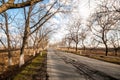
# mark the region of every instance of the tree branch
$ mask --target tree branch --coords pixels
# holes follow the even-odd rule
[[[13,9],[26,7],[37,3],[41,1],[44,1],[42,0],[28,0],[25,2],[14,4],[14,0],[10,0],[6,3],[3,3],[0,7],[0,13],[2,13],[9,9]]]

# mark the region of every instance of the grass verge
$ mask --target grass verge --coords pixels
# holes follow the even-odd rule
[[[112,63],[117,64],[119,64],[120,66],[120,57],[112,56],[99,55],[95,54],[80,54],[79,52],[77,53],[74,51],[62,50],[58,49],[61,51],[62,51],[66,52],[71,53],[82,56],[95,59],[103,61]]]
[[[14,80],[44,80],[46,77],[46,55],[47,55],[46,51],[41,52],[43,53],[41,57],[41,55],[39,55],[30,62],[32,63],[29,64],[21,70],[21,72],[16,75],[13,79]]]

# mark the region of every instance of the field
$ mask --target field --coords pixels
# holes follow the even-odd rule
[[[1,74],[9,70],[11,68],[9,67],[8,66],[8,53],[4,50],[0,50],[0,74]],[[13,61],[12,65],[13,69],[16,65],[17,67],[19,63],[20,51],[21,50],[15,50],[13,51],[12,52],[12,63]],[[34,49],[25,49],[24,55],[25,57],[25,62],[29,61],[33,56],[34,51],[32,50]]]
[[[81,49],[78,49],[77,54],[75,50],[76,49],[70,48],[68,51],[68,48],[58,48],[58,50],[61,50],[67,52],[73,53],[78,55],[87,57],[96,59],[108,62],[118,64],[120,64],[120,50],[118,51],[118,55],[116,56],[114,55],[114,51],[113,50],[109,50],[108,55],[109,56],[105,56],[105,50],[103,49],[86,49],[85,51]]]

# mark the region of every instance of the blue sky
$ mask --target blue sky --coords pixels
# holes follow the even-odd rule
[[[88,0],[80,1],[82,0],[78,1],[80,0],[74,0],[78,2],[77,3],[75,2],[76,3],[71,3],[70,2],[71,6],[68,5],[64,7],[67,7],[67,9],[72,9],[69,7],[73,6],[74,7],[75,4],[76,8],[73,8],[75,11],[75,13],[73,10],[73,15],[69,14],[71,15],[67,14],[57,14],[53,17],[54,18],[50,20],[51,24],[53,23],[57,23],[54,25],[55,28],[58,27],[58,29],[55,34],[51,35],[50,42],[53,43],[56,41],[57,42],[61,41],[63,37],[64,37],[67,32],[65,30],[66,26],[67,28],[66,23],[68,22],[69,18],[69,17],[73,16],[74,18],[74,15],[80,16],[85,20],[87,19],[89,15],[91,10],[93,9],[91,8],[94,8],[94,2],[91,2],[91,3],[93,6],[89,7],[88,1],[90,0]],[[8,15],[13,15],[12,17],[14,17],[15,16],[16,19],[15,18],[15,23],[13,23],[10,25],[14,27],[15,28],[16,28],[20,27],[25,26],[21,24],[26,21],[24,21],[23,13],[23,9],[12,9],[14,10],[9,10],[6,12],[10,14]],[[52,1],[53,0],[45,0],[41,2],[44,4],[46,4]],[[50,26],[48,25],[50,24],[46,25],[46,26]],[[12,30],[10,31],[14,32]],[[18,23],[20,24],[15,24]],[[15,14],[16,15],[17,15],[16,17]],[[10,28],[12,29],[14,28]],[[91,0],[92,1],[94,0]]]

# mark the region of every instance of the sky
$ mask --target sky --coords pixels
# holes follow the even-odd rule
[[[75,13],[76,15],[81,17],[83,21],[83,23],[86,23],[86,21],[89,17],[90,13],[92,13],[94,10],[96,6],[95,2],[96,4],[95,0],[90,0],[90,2],[89,4],[89,0],[79,0],[77,4],[76,2],[77,7],[75,9],[74,15]],[[58,20],[54,19],[53,22],[55,22],[59,28],[56,32],[56,33],[51,36],[50,40],[49,40],[51,44],[53,44],[61,41],[63,37],[64,39],[65,35],[66,33],[67,35],[66,27],[68,27],[64,24],[68,22],[67,18],[63,17],[60,17],[62,16],[58,14],[57,16],[59,19]],[[69,16],[65,16],[69,18],[70,17],[72,16],[67,15]]]
[[[100,0],[67,0],[67,5],[62,5],[65,7],[61,9],[73,10],[71,12],[65,13],[58,13],[49,20],[48,23],[43,25],[43,27],[49,27],[55,29],[55,28],[57,29],[53,33],[49,35],[49,43],[52,44],[59,42],[64,38],[67,33],[68,33],[66,29],[70,24],[72,22],[69,22],[75,19],[76,18],[80,18],[78,17],[82,18],[83,27],[86,27],[86,25],[85,25],[87,21],[87,19],[89,19],[90,14],[94,13],[95,10],[98,3],[100,4]],[[13,19],[15,15],[14,23],[13,21],[13,23],[8,26],[10,26],[10,30],[13,36],[14,35],[19,37],[21,35],[18,33],[17,35],[18,29],[18,28],[22,30],[24,27],[25,20],[24,19],[24,15],[23,8],[19,9],[15,9],[7,10],[7,12]],[[40,1],[40,5],[36,5],[34,11],[36,11],[36,9],[40,9],[45,5],[50,5],[50,3],[54,3],[52,2],[56,0],[44,0],[42,2],[42,4]],[[45,10],[41,12],[36,16],[32,17],[37,23],[38,17],[39,19],[38,15],[42,17],[45,12],[44,11],[47,11],[50,7],[51,6],[47,7],[49,6],[46,7],[48,8],[42,9]],[[6,36],[2,30],[0,28],[0,38],[2,38],[6,43],[5,39],[6,41]],[[57,4],[52,10],[51,12],[56,10],[57,6]],[[0,22],[4,22],[3,17],[2,19],[0,15]],[[58,1],[62,1],[61,4],[66,0],[57,0]],[[89,44],[90,40],[90,39],[87,39]],[[55,24],[53,25],[51,27],[51,24]],[[72,1],[74,2],[69,2]],[[19,1],[17,0],[15,0],[17,1]],[[37,7],[41,7],[39,8]],[[89,35],[91,35],[90,33]],[[19,0],[20,1],[22,0]],[[32,23],[31,24],[32,26]]]
[[[51,23],[52,23],[56,24],[52,27],[56,28],[57,26],[57,29],[54,34],[51,35],[49,41],[49,42],[53,44],[54,43],[61,41],[62,39],[65,35],[66,34],[67,34],[66,28],[69,21],[69,19],[71,16],[72,15],[64,14],[58,13],[60,14],[56,14],[55,17],[54,16],[51,20],[50,18]],[[92,11],[94,11],[95,5],[96,7],[95,3],[95,0],[90,0],[90,2],[89,4],[89,0],[74,0],[78,2],[73,3],[73,5],[77,5],[75,7],[77,8],[73,8],[74,10],[73,9],[73,14],[74,14],[81,17],[83,20],[83,22],[87,22],[86,21]],[[21,24],[24,20],[23,13],[23,9],[12,9],[14,10],[10,10],[6,11],[10,14],[12,14],[17,15],[15,20],[16,20],[17,23],[18,19],[16,18],[20,18],[22,20],[19,20],[19,24],[14,24],[10,25],[13,26],[15,26],[10,29],[13,33],[12,29],[13,31],[13,28],[17,28],[22,26],[24,25],[20,25],[20,22]],[[45,3],[45,4],[49,2],[51,2],[54,0],[44,0],[43,3]],[[0,37],[4,36],[4,34],[2,33],[0,33]]]

